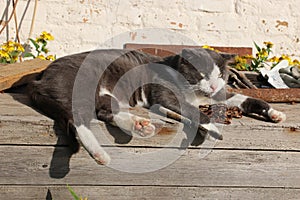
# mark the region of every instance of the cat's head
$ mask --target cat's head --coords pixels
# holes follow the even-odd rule
[[[197,91],[201,92],[205,95],[209,96],[213,96],[215,94],[225,86],[226,82],[226,67],[229,61],[231,61],[235,56],[231,54],[218,53],[214,51],[206,49],[198,48],[200,49],[183,49],[180,55],[176,70],[190,83],[189,88],[193,90],[193,91]]]

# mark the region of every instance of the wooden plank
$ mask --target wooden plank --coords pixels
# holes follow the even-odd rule
[[[221,130],[224,137],[223,141],[218,141],[213,148],[240,149],[264,149],[273,150],[275,149],[284,151],[285,150],[300,150],[300,125],[295,125],[279,127],[265,126],[261,126],[253,124],[251,125],[241,124],[252,119],[244,117],[246,119],[240,120],[234,120],[234,125],[225,125]],[[41,121],[42,122],[6,121],[2,121],[0,131],[0,144],[30,145],[34,145],[38,144],[43,145],[67,145],[67,141],[62,132],[53,130],[53,125],[49,123]],[[109,131],[103,124],[103,131],[110,142],[104,144],[108,145],[129,146],[144,146],[148,145],[154,147],[161,147],[169,143],[174,138],[175,134],[176,126],[173,127],[174,131],[164,135],[163,132],[153,137],[147,139],[133,138],[130,137],[121,131],[115,128],[110,126]],[[166,130],[172,130],[171,124]],[[101,140],[100,134],[96,136]],[[181,137],[185,137],[184,132]]]
[[[29,81],[34,79],[37,75],[39,73],[47,68],[47,67],[51,62],[52,61],[37,59],[31,59],[33,60],[29,60],[19,63],[9,64],[0,66],[0,91],[2,91],[9,88],[22,85],[28,83]]]
[[[300,102],[300,88],[279,89],[263,89],[259,88],[257,89],[236,89],[230,88],[228,89],[230,92],[234,92],[237,93],[256,98],[259,98],[264,100],[268,102],[278,103],[283,102]]]
[[[283,199],[287,200],[292,199],[297,199],[300,195],[300,189],[276,188],[234,188],[212,187],[171,187],[149,186],[72,186],[76,193],[81,196],[92,200],[94,199],[117,200],[127,199],[134,200],[146,199],[165,200],[179,200],[186,199],[184,200],[205,199],[242,199],[246,200],[261,199],[272,199],[276,196],[276,199]],[[0,186],[0,196],[4,199],[22,200],[43,199],[71,199],[71,195],[65,186]]]
[[[187,48],[200,48],[203,46],[189,45],[168,45],[148,44],[140,44],[128,43],[124,45],[125,50],[126,49],[137,49],[150,54],[162,57],[170,56],[171,55],[180,53],[182,49]],[[243,55],[252,55],[252,48],[250,47],[223,47],[213,46],[211,47],[222,52],[230,53],[234,54]]]
[[[287,114],[287,121],[283,123],[277,124],[260,121],[247,117],[240,119],[234,119],[232,125],[223,125],[220,128],[225,139],[215,144],[214,148],[266,149],[289,150],[299,150],[300,146],[300,124],[297,110],[300,110],[300,104],[291,105],[289,104],[273,104],[274,108],[282,111]],[[0,94],[0,144],[33,145],[37,144],[44,145],[67,145],[63,132],[53,129],[54,123],[51,119],[47,118],[31,108],[19,102],[20,101],[24,103],[29,104],[28,98],[23,95],[16,95]],[[104,124],[94,123],[92,127],[94,131],[100,125],[101,129],[110,142],[105,145],[138,146],[147,146],[160,147],[170,142],[174,137],[176,132],[181,126],[170,119],[165,125],[164,130],[157,135],[147,139],[132,138],[118,129],[110,126],[107,128]],[[144,115],[140,109],[137,113]],[[182,137],[186,136],[183,132]],[[97,134],[98,138],[101,135]],[[158,127],[160,130],[162,127]],[[156,125],[161,125],[157,123]]]
[[[192,186],[197,187],[201,186],[212,187],[269,187],[292,188],[300,188],[300,152],[255,151],[229,150],[214,150],[210,152],[203,158],[199,158],[199,150],[191,149],[187,150],[178,160],[160,169],[153,172],[143,173],[131,173],[123,172],[104,166],[100,166],[84,151],[74,155],[70,158],[67,148],[61,147],[12,146],[0,146],[1,161],[0,166],[1,171],[0,180],[0,185],[41,185],[72,184],[107,186],[113,185],[144,186]],[[131,158],[119,156],[124,151],[129,151],[139,156],[141,148],[117,148],[119,149],[106,148],[112,158],[112,163],[118,163],[118,167],[122,169],[133,169],[138,170],[159,164],[159,157],[151,157],[154,159],[141,160],[142,165],[136,166]],[[153,151],[157,151],[157,149],[147,149]],[[174,152],[179,151],[174,148]]]

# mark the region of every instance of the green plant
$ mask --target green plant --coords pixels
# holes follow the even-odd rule
[[[48,55],[49,51],[49,50],[47,47],[48,41],[54,40],[54,37],[49,33],[45,31],[43,31],[40,35],[40,36],[35,39],[29,38],[29,40],[33,45],[35,48],[35,54],[31,52],[29,52],[25,53],[24,57],[41,58],[39,59],[50,60],[54,60],[56,59],[55,55]]]
[[[73,196],[74,200],[88,200],[88,198],[86,197],[83,199],[81,196],[80,198],[68,184],[67,187],[72,196]]]
[[[10,40],[4,43],[0,46],[0,63],[9,64],[14,63],[20,61],[22,57],[29,58],[38,58],[46,60],[50,60],[52,61],[56,59],[56,55],[48,55],[49,51],[47,47],[48,41],[54,40],[54,37],[49,33],[45,31],[43,31],[35,40],[29,37],[29,41],[33,44],[35,52],[25,52],[25,45]]]
[[[8,64],[17,62],[20,56],[24,51],[24,47],[20,44],[16,42],[11,41],[7,41],[7,42],[2,44],[0,50],[0,63]]]
[[[269,42],[264,42],[264,46],[262,47],[259,46],[254,42],[255,47],[257,52],[254,58],[252,55],[236,56],[235,58],[235,62],[232,66],[238,70],[245,71],[254,71],[258,72],[260,68],[268,66],[270,68],[272,68],[276,66],[279,62],[283,60],[287,60],[288,61],[290,66],[296,66],[300,67],[300,62],[296,59],[292,60],[291,57],[285,54],[281,55],[281,57],[278,57],[274,56],[270,58],[272,51],[273,43]]]

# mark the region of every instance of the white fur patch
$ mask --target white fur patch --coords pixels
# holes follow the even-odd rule
[[[116,99],[117,99],[107,88],[101,87],[99,92],[99,96],[109,95],[110,96],[115,98]]]
[[[270,108],[268,112],[268,116],[269,116],[271,120],[277,123],[282,122],[286,120],[286,115],[283,113],[272,108]]]
[[[203,79],[197,84],[198,86],[199,87],[194,89],[198,89],[208,94],[212,94],[213,92],[210,86],[211,86],[210,80],[206,79]]]
[[[212,96],[214,95],[224,87],[226,83],[220,76],[220,72],[221,74],[219,67],[216,65],[214,65],[211,74],[207,77],[201,80],[198,85],[199,89],[204,92],[211,95]]]
[[[212,94],[213,95],[215,94],[223,88],[226,84],[225,80],[223,80],[220,76],[221,73],[219,68],[215,63],[213,69],[214,70],[212,70],[210,78],[210,87],[213,88],[214,88],[214,90]]]
[[[221,133],[220,133],[218,128],[213,124],[211,123],[207,123],[209,124],[202,124],[200,125],[207,129],[210,133],[206,135],[206,139],[213,140],[217,139],[217,138],[221,139],[219,138],[223,138]],[[212,133],[213,131],[215,133]]]
[[[142,87],[141,90],[141,95],[140,93],[141,97],[141,101],[137,101],[137,105],[136,106],[142,107],[149,106],[145,93]]]
[[[119,127],[120,128],[130,132],[133,136],[141,137],[145,138],[146,137],[152,137],[155,133],[155,126],[150,123],[150,120],[137,116],[127,112],[119,112],[118,114],[114,115],[114,125]],[[142,124],[145,123],[146,121],[146,124]]]
[[[92,132],[92,131],[87,128],[86,126],[82,125],[78,126],[80,127],[76,127],[78,139],[82,144],[84,148],[88,151],[98,164],[105,164],[105,165],[109,164],[110,160],[111,160],[110,157],[99,144],[96,138]]]
[[[235,94],[234,96],[228,99],[227,99],[225,103],[230,107],[235,106],[239,107],[241,110],[241,104],[249,97],[239,94]]]
[[[134,115],[130,113],[126,112],[120,112],[116,114],[113,119],[115,124],[113,124],[127,131],[132,131],[133,129],[134,124],[133,119],[133,117]]]
[[[219,132],[218,128],[213,124],[211,123],[207,123],[209,124],[201,124],[201,126],[202,126],[208,130],[209,131]]]
[[[146,96],[145,92],[143,88],[141,88],[141,97],[144,104],[143,106],[149,106],[149,103]]]
[[[198,105],[212,104],[213,101],[212,98],[199,95],[199,96],[194,97],[196,98],[189,98],[188,101],[190,104],[196,107],[200,106]]]

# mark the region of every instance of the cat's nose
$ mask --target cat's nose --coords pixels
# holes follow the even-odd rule
[[[213,93],[214,92],[215,92],[217,88],[217,85],[211,85],[210,87]]]

